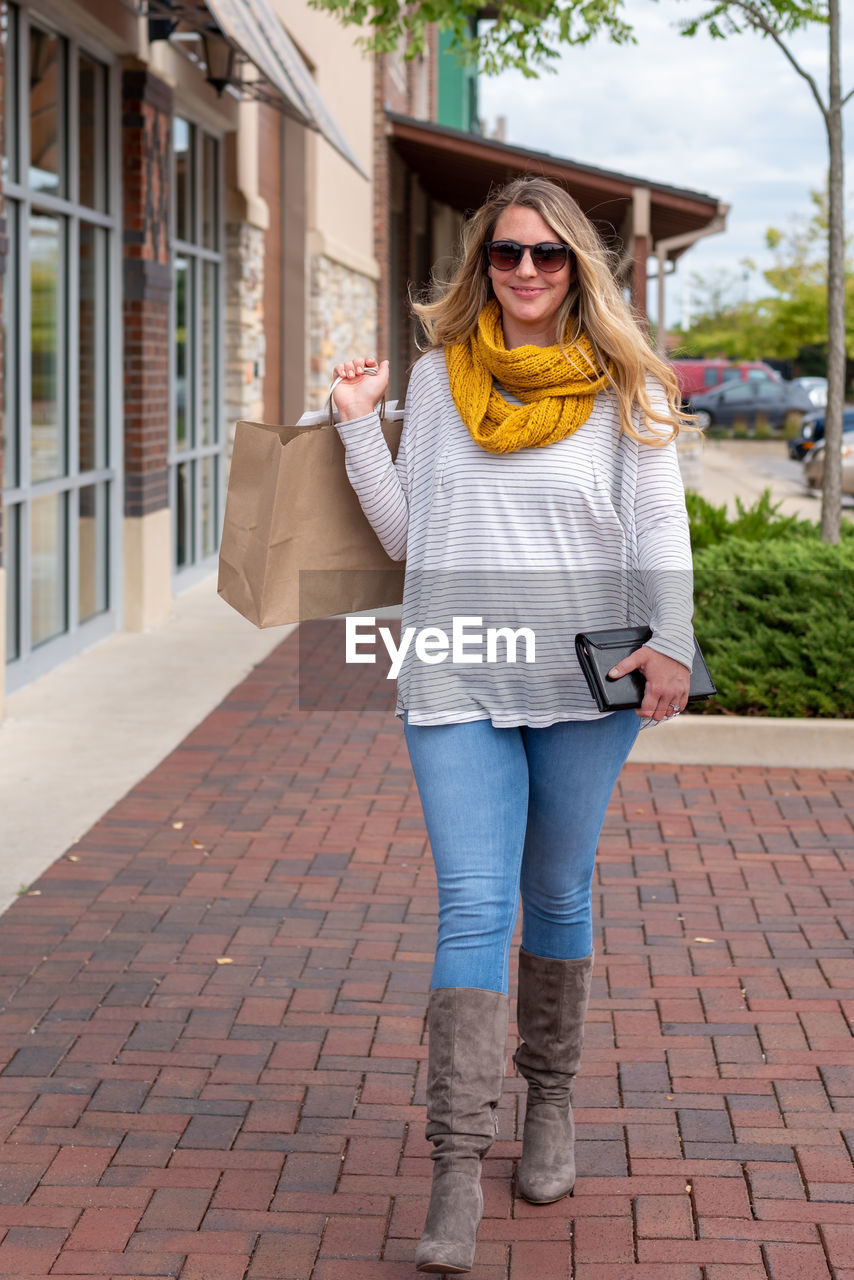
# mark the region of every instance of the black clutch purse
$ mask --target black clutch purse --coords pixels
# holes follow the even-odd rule
[[[577,634],[575,640],[576,652],[583,672],[600,711],[612,711],[637,708],[642,704],[645,678],[640,671],[634,671],[617,679],[608,679],[608,672],[619,662],[647,642],[653,634],[649,627],[640,626],[619,628]],[[716,688],[695,637],[695,646],[688,702],[698,701],[716,694]]]

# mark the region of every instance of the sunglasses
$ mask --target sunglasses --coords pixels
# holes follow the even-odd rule
[[[522,260],[526,249],[530,252],[531,260],[535,268],[546,273],[557,272],[564,267],[569,257],[570,247],[560,242],[543,242],[532,245],[524,245],[512,240],[497,240],[484,243],[485,258],[489,265],[500,271],[509,271],[518,267]]]

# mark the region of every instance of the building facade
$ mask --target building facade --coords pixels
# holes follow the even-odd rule
[[[359,50],[352,32],[301,0],[0,0],[2,148],[0,279],[3,317],[0,535],[0,698],[37,676],[119,629],[145,629],[168,617],[173,598],[215,569],[232,429],[241,417],[287,423],[324,401],[335,361],[357,352],[390,356],[393,396],[402,397],[418,346],[408,304],[450,266],[466,210],[479,205],[492,185],[523,173],[542,173],[565,184],[621,254],[625,284],[643,308],[649,255],[676,257],[721,214],[717,201],[485,139],[477,115],[477,82],[434,30],[417,59],[395,54],[374,60]]]
[[[335,22],[287,0],[221,0],[204,13],[242,60],[244,82],[267,71],[263,93],[252,97],[213,85],[194,5],[142,0],[7,0],[2,7],[3,192],[0,257],[3,316],[2,551],[0,574],[0,693],[11,691],[120,628],[148,628],[168,615],[173,597],[215,568],[231,433],[237,418],[293,419],[327,378],[332,351],[375,344],[377,267],[372,240],[373,66]],[[279,63],[258,68],[233,34],[245,17],[283,32]]]

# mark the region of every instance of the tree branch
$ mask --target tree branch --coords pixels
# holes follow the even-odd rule
[[[781,50],[795,70],[808,84],[827,124],[829,121],[829,110],[823,100],[816,81],[800,64],[794,56],[774,26],[768,20],[758,7],[749,0],[730,0],[731,4],[745,13],[753,25],[772,38]]]
[[[854,88],[852,88],[842,99],[840,106],[843,107],[847,104],[848,101],[854,98]]]

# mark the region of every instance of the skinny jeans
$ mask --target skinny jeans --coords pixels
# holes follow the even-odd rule
[[[569,959],[587,956],[593,950],[592,885],[597,843],[612,790],[640,728],[640,718],[630,709],[587,721],[560,722],[545,728],[495,728],[489,720],[438,726],[417,726],[404,722],[405,737],[423,809],[437,875],[439,903],[438,939],[431,988],[472,987],[507,993],[509,953],[521,896],[523,915],[522,946],[529,952],[545,958]]]

